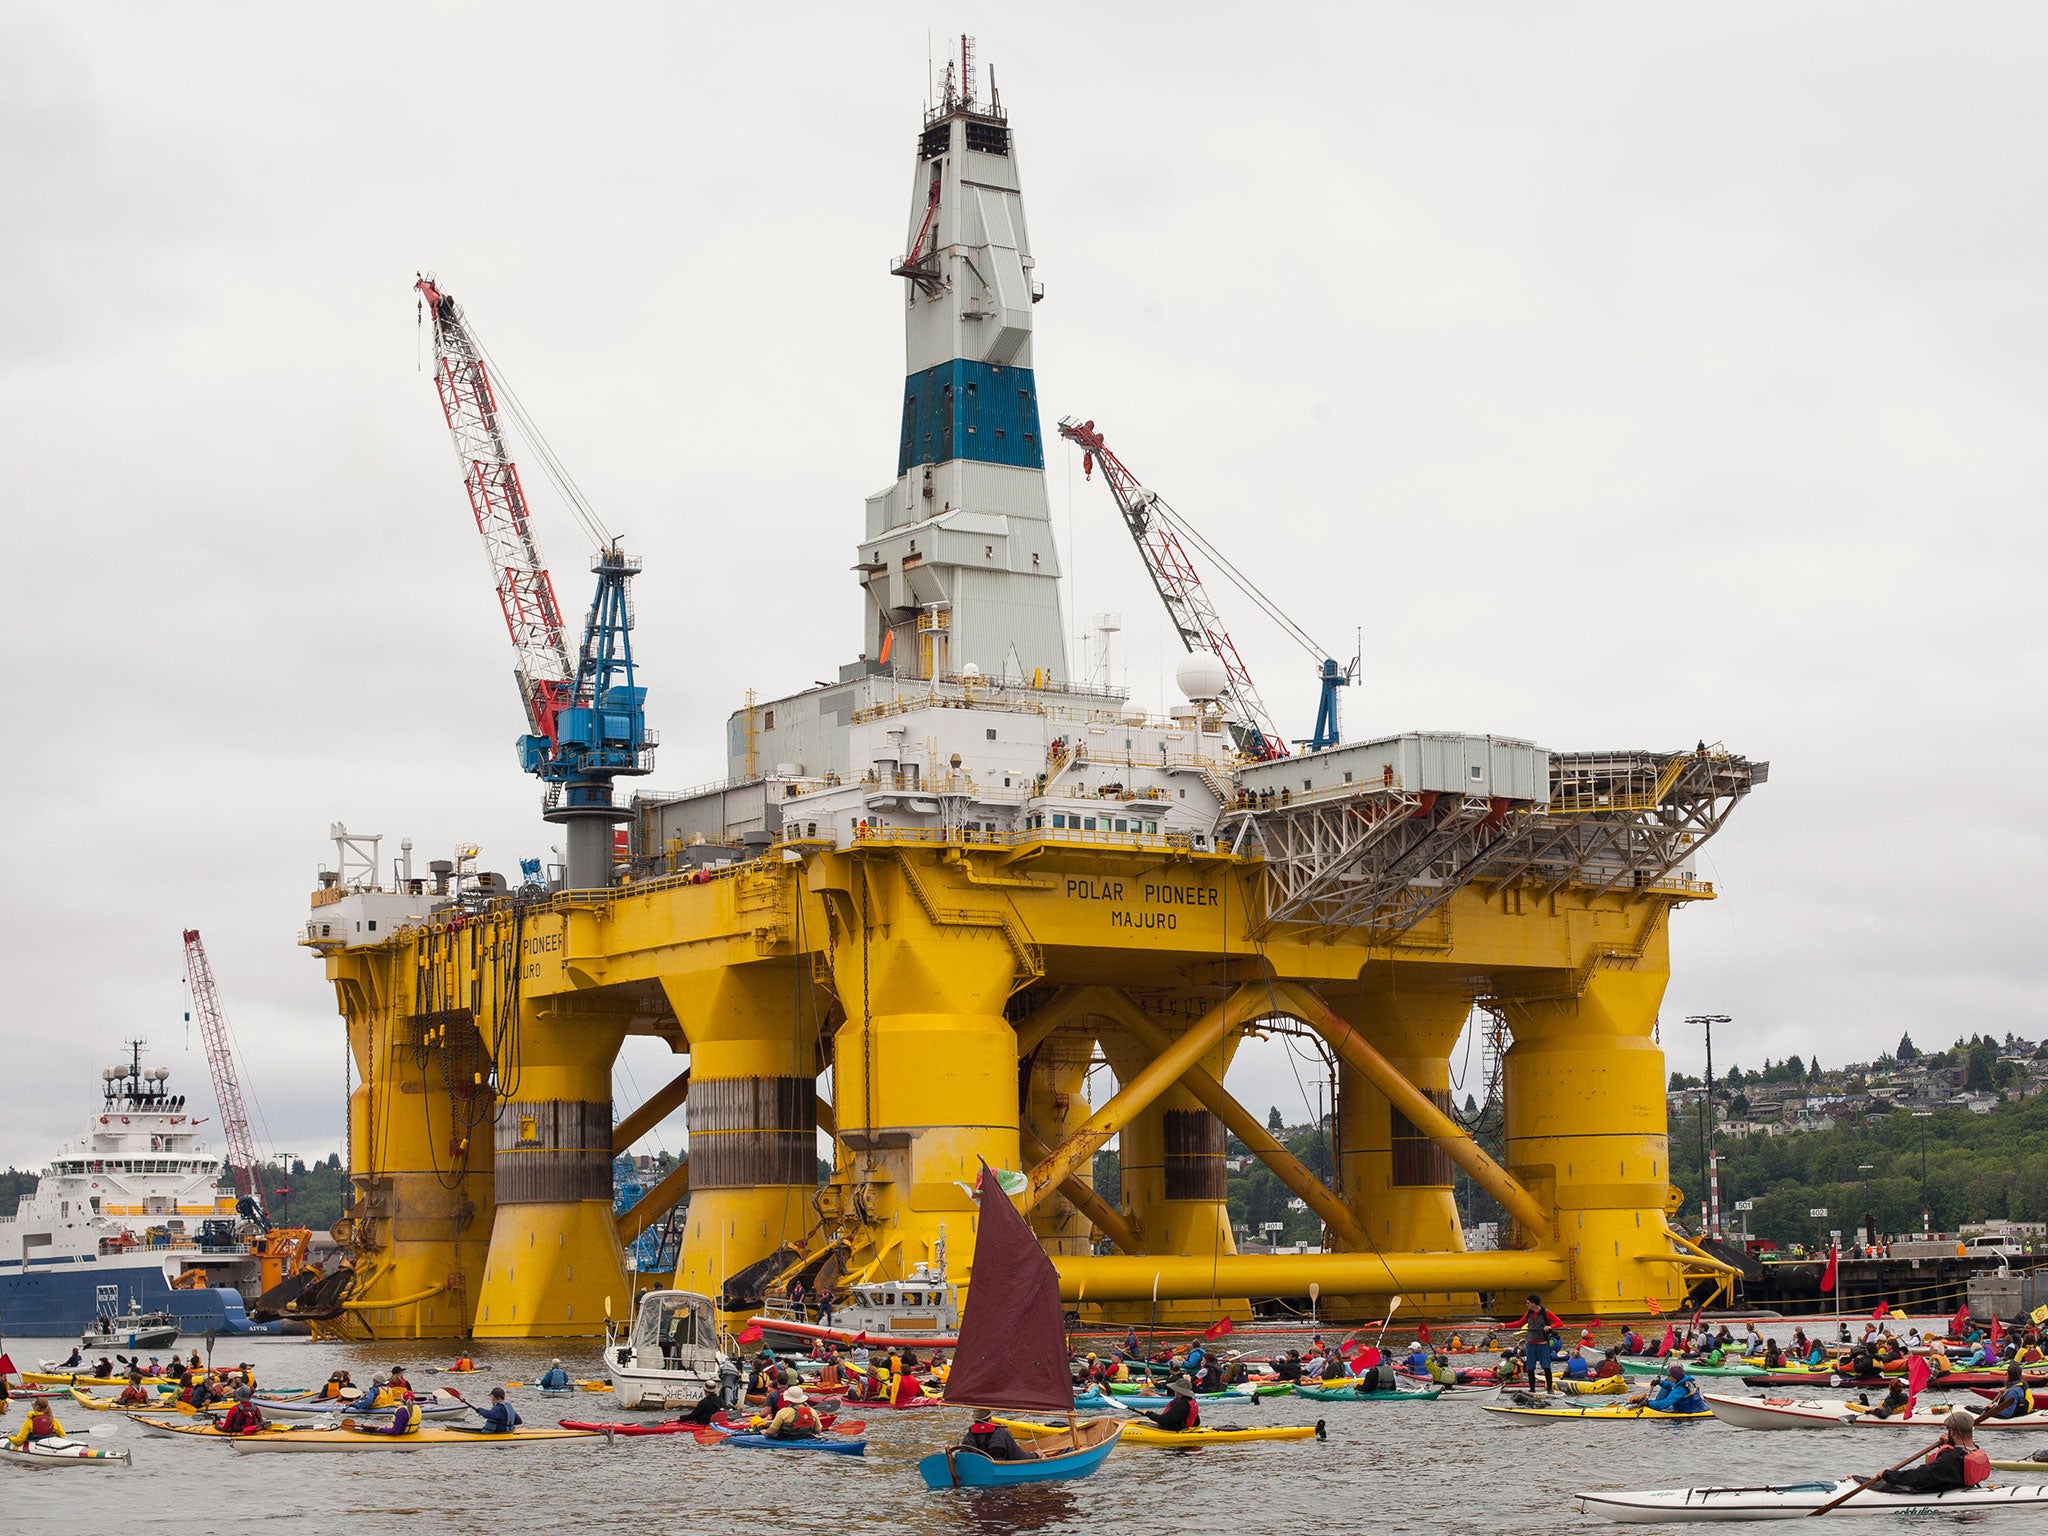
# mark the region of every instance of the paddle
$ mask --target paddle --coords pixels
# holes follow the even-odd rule
[[[1943,1440],[1938,1440],[1931,1445],[1913,1453],[1868,1479],[1849,1491],[1810,1511],[1808,1515],[1820,1515],[1828,1512],[1875,1485],[1889,1472],[1901,1470],[1917,1460],[1938,1450]],[[1974,1417],[1973,1424],[1980,1424],[1990,1417],[1997,1407],[1995,1403]]]

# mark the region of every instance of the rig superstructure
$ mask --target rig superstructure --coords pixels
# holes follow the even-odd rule
[[[1376,1314],[1392,1295],[1445,1311],[1538,1291],[1567,1316],[1677,1306],[1731,1272],[1671,1228],[1662,1056],[1654,1038],[1673,908],[1711,895],[1690,861],[1766,769],[1726,750],[1555,752],[1508,737],[1422,731],[1334,745],[1334,703],[1307,752],[1247,749],[1224,669],[1206,652],[1182,663],[1185,706],[1150,714],[1116,691],[1069,680],[1031,349],[1038,284],[1025,230],[1013,129],[964,56],[920,128],[901,280],[908,376],[895,482],[869,500],[857,558],[867,649],[830,684],[747,705],[728,720],[726,781],[686,795],[637,798],[628,855],[592,878],[583,860],[560,888],[507,896],[402,877],[386,890],[372,849],[323,885],[304,941],[325,958],[360,1074],[350,1113],[357,1200],[339,1228],[357,1268],[350,1324],[372,1334],[590,1335],[626,1292],[618,1245],[688,1196],[677,1287],[713,1295],[732,1319],[801,1280],[810,1291],[931,1270],[971,1280],[977,1161],[1013,1172],[1070,1303],[1097,1317],[1212,1316],[1262,1297],[1317,1297],[1324,1316]],[[1245,1031],[1281,1021],[1314,1032],[1338,1058],[1338,1167],[1329,1184],[1294,1160],[1224,1086]],[[1331,1252],[1237,1254],[1225,1201],[1225,1145],[1234,1134],[1322,1219]],[[1507,1153],[1495,1162],[1451,1112],[1448,1057],[1476,1005],[1494,1015]],[[610,1209],[610,1158],[686,1104],[689,1160],[623,1217]],[[614,1125],[611,1063],[628,1033],[663,1038],[688,1068]],[[1510,1215],[1500,1250],[1466,1252],[1451,1183],[1461,1167]],[[1093,1155],[1119,1137],[1121,1189],[1093,1188]],[[1091,1108],[1083,1079],[1098,1060],[1115,1073],[1115,1095]]]

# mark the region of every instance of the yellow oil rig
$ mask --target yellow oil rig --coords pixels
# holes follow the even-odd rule
[[[341,859],[318,888],[302,942],[322,956],[349,1034],[352,1207],[336,1228],[357,1277],[339,1325],[372,1336],[594,1336],[630,1291],[620,1245],[687,1199],[674,1285],[716,1297],[728,1322],[787,1292],[946,1272],[970,1285],[979,1163],[1005,1171],[1059,1269],[1068,1302],[1090,1319],[1206,1318],[1299,1297],[1328,1317],[1379,1315],[1396,1294],[1424,1312],[1515,1311],[1530,1290],[1567,1317],[1674,1307],[1725,1282],[1730,1268],[1674,1230],[1658,1020],[1672,909],[1713,895],[1691,860],[1766,768],[1724,750],[1558,752],[1490,735],[1417,732],[1339,743],[1332,705],[1311,749],[1290,754],[1264,718],[1201,594],[1155,559],[1152,572],[1189,645],[1180,705],[1157,715],[1068,674],[1031,353],[1035,282],[1007,113],[977,96],[970,54],[920,128],[902,283],[909,362],[897,481],[870,499],[858,557],[867,649],[832,682],[735,712],[723,783],[612,808],[608,774],[646,767],[631,673],[551,680],[521,662],[537,761],[594,719],[624,755],[550,787],[549,816],[571,827],[563,877],[511,892],[457,862],[384,880],[376,842],[334,828]],[[1311,1032],[1337,1060],[1334,1178],[1318,1179],[1228,1092],[1228,1067],[1241,1040],[1273,1029]],[[1322,1221],[1324,1253],[1238,1253],[1225,1198],[1225,1151],[1233,1136]],[[1450,1102],[1450,1055],[1477,1007],[1488,1013],[1505,1115],[1505,1156],[1483,1152]],[[688,1112],[688,1161],[623,1217],[613,1214],[611,1160],[680,1106]],[[495,480],[488,391],[464,393],[458,310],[423,281],[447,323],[442,398],[462,444],[464,400],[482,400],[465,457],[482,524]],[[623,1039],[659,1036],[678,1057],[675,1079],[615,1124],[610,1075]],[[1167,509],[1088,436],[1140,548],[1157,557]],[[1498,1249],[1468,1252],[1452,1192],[1460,1169],[1508,1213]],[[1121,1188],[1094,1188],[1094,1156],[1117,1140]],[[614,547],[599,556],[600,600],[631,571]],[[1084,1079],[1106,1065],[1116,1091],[1091,1106]]]

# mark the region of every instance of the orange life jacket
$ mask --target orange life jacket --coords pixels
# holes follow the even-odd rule
[[[1987,1451],[1973,1446],[1964,1454],[1964,1487],[1976,1487],[1988,1480],[1991,1472],[1991,1460]]]

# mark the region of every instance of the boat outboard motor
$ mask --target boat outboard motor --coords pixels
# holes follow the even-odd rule
[[[742,1398],[742,1375],[737,1365],[729,1360],[722,1360],[719,1370],[719,1378],[721,1394],[729,1410],[739,1408]]]

